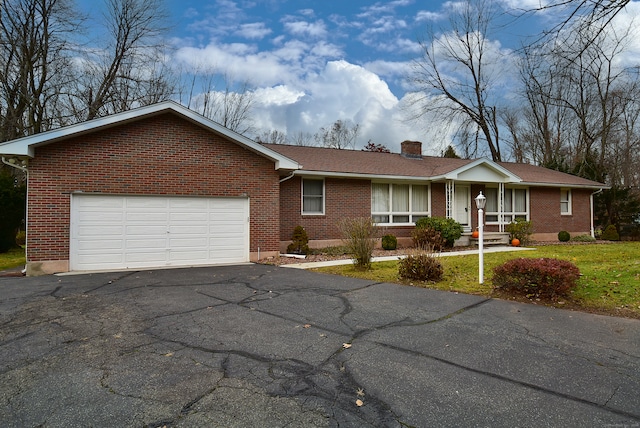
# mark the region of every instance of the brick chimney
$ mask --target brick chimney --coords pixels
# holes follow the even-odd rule
[[[422,143],[418,141],[407,141],[409,140],[401,142],[401,155],[404,157],[414,159],[422,159]]]

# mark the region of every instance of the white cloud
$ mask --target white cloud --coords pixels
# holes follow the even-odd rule
[[[418,22],[429,22],[438,21],[443,19],[446,18],[446,15],[442,13],[438,12],[426,11],[420,11],[416,14],[415,19]]]
[[[327,30],[325,25],[323,21],[320,20],[315,22],[299,21],[294,21],[284,22],[284,26],[287,31],[292,34],[296,36],[309,36],[317,38],[324,38],[327,34]]]
[[[264,23],[260,22],[255,23],[251,23],[245,24],[240,25],[240,29],[235,33],[249,39],[261,39],[270,34],[272,30],[266,27]]]
[[[317,73],[309,74],[306,79],[296,84],[284,84],[274,88],[257,90],[255,94],[258,102],[254,111],[255,123],[262,131],[275,129],[293,136],[297,132],[316,133],[320,128],[330,125],[339,119],[359,124],[361,130],[357,148],[363,147],[369,139],[385,145],[394,151],[399,151],[399,143],[406,139],[421,139],[422,133],[402,122],[398,99],[390,91],[386,83],[375,74],[362,67],[342,61],[329,61],[324,68]]]

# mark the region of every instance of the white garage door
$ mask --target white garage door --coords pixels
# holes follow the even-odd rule
[[[74,194],[71,200],[70,270],[94,270],[172,266],[185,266],[245,262],[249,260],[249,217],[248,198],[217,198],[95,195],[87,194],[82,195]]]

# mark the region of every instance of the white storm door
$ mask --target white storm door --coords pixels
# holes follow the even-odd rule
[[[466,231],[470,226],[470,186],[465,186],[455,185],[455,215],[454,219],[462,225]]]

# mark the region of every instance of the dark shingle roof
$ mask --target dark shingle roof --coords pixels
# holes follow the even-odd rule
[[[299,163],[302,167],[302,172],[325,173],[348,176],[353,175],[399,177],[429,179],[440,179],[446,174],[472,164],[476,160],[446,158],[425,156],[421,159],[406,158],[400,154],[394,153],[385,153],[351,150],[343,150],[315,147],[268,144],[263,145]],[[526,184],[534,184],[576,187],[601,188],[603,184],[568,174],[528,164],[521,164],[504,162],[496,163],[486,161],[492,164],[496,164],[518,177]]]

